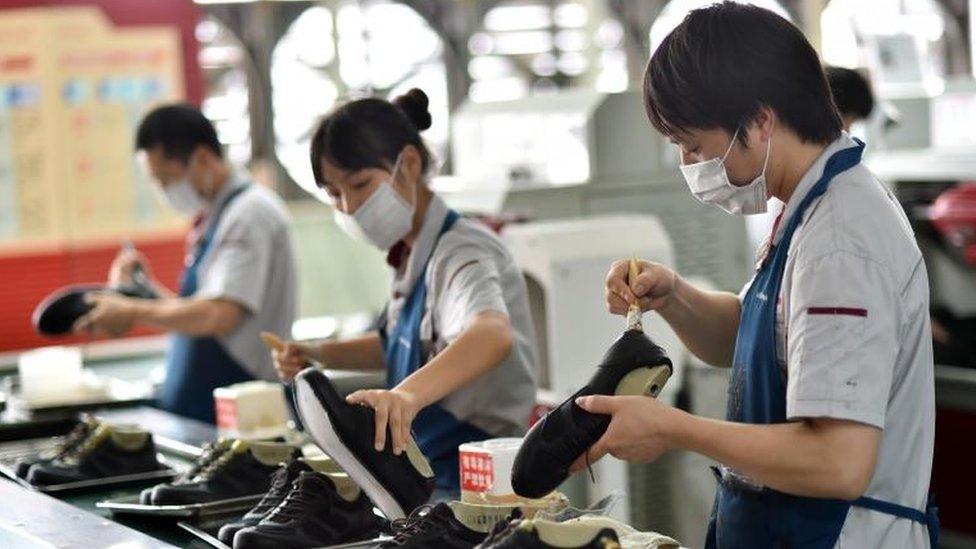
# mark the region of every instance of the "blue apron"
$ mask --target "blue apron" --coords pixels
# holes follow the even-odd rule
[[[448,490],[459,490],[458,446],[463,443],[487,439],[492,437],[481,429],[460,421],[452,414],[436,403],[421,410],[414,420],[412,426],[416,443],[430,462],[436,477],[436,488]],[[387,382],[388,388],[393,388],[424,365],[421,349],[420,328],[425,309],[427,291],[425,266],[406,301],[392,332],[387,333],[384,325],[380,330],[388,371]],[[460,216],[453,209],[448,213],[437,239],[451,229]]]
[[[931,501],[924,511],[866,497],[852,501],[794,496],[767,488],[756,487],[732,474],[721,475],[716,468],[719,485],[706,539],[706,548],[781,548],[829,549],[835,546],[849,510],[852,505],[923,523],[928,527],[932,549],[938,546],[938,526],[937,511]],[[832,179],[860,162],[864,144],[858,140],[858,145],[836,152],[828,159],[822,176],[803,199],[789,220],[780,242],[763,262],[743,300],[729,388],[727,420],[755,424],[786,423],[786,382],[777,362],[775,332],[776,303],[792,237],[808,206],[825,192]]]
[[[169,412],[211,423],[215,422],[213,389],[254,379],[249,373],[230,356],[215,337],[193,337],[174,332],[171,336],[167,361],[166,377],[158,398],[158,406]],[[229,204],[247,189],[248,185],[242,185],[232,191],[211,215],[205,234],[196,247],[181,275],[179,297],[193,296],[198,287],[198,269],[210,248],[221,216]]]

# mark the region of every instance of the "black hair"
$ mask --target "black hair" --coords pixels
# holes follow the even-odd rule
[[[356,171],[367,168],[391,169],[397,156],[406,145],[413,145],[420,153],[423,171],[427,172],[433,161],[431,153],[419,133],[430,127],[432,120],[428,109],[429,101],[427,95],[421,90],[415,88],[391,101],[375,98],[365,98],[343,104],[324,117],[312,137],[310,151],[310,160],[317,185],[324,186],[324,178],[321,172],[321,161],[325,159],[343,170]]]
[[[692,129],[723,129],[731,134],[752,122],[764,105],[775,111],[780,120],[804,141],[825,144],[837,138],[842,126],[817,54],[798,28],[785,19],[768,10],[750,5],[727,1],[693,11],[666,37],[648,62],[643,81],[644,103],[649,120],[656,129],[667,136]]]
[[[135,148],[139,151],[149,150],[161,145],[164,156],[186,163],[197,147],[202,145],[214,152],[219,158],[224,156],[214,125],[196,107],[186,104],[171,104],[158,107],[149,112],[141,121],[136,132]]]
[[[825,72],[836,106],[842,116],[851,115],[858,119],[868,118],[873,110],[875,101],[869,84],[866,78],[858,71],[839,67],[826,67]]]

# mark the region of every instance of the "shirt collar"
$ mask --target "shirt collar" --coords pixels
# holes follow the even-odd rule
[[[423,272],[430,258],[449,210],[445,202],[435,194],[431,199],[428,205],[421,228],[410,250],[403,249],[396,254],[399,265],[394,265],[396,271],[393,282],[393,290],[395,295],[407,295]],[[392,249],[388,259],[394,259],[394,250],[403,246],[401,242]],[[404,252],[409,254],[404,261]]]
[[[246,180],[237,172],[232,172],[223,186],[217,193],[213,200],[208,205],[205,210],[207,216],[209,217],[210,213],[217,210],[228,198],[235,189],[246,184]]]
[[[847,133],[842,131],[840,136],[827,146],[821,154],[800,180],[787,203],[783,206],[778,223],[774,226],[773,245],[778,244],[793,214],[803,199],[821,177],[827,162],[834,153],[847,148],[857,146],[857,144]]]

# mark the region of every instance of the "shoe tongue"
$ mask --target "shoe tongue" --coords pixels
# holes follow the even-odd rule
[[[295,486],[301,489],[313,489],[317,490],[328,489],[335,490],[335,484],[324,474],[309,470],[299,472],[295,482]]]
[[[302,472],[311,471],[307,464],[297,459],[293,459],[288,461],[277,470],[274,474],[271,491],[282,492],[289,490],[294,482]]]

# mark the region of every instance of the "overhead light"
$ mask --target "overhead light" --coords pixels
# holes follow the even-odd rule
[[[543,5],[500,5],[489,10],[485,16],[484,23],[486,29],[492,31],[505,31],[534,30],[548,28],[552,23],[550,7]]]
[[[553,42],[551,33],[544,31],[523,31],[519,32],[507,32],[494,35],[494,53],[504,55],[519,55],[540,53],[551,51],[553,46]]]

